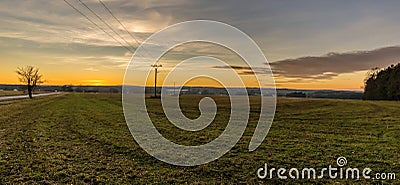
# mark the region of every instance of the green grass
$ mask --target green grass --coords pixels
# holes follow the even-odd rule
[[[342,180],[338,179],[334,180],[326,178],[321,180],[300,180],[258,179],[255,172],[267,162],[270,167],[300,168],[309,167],[321,168],[336,164],[336,159],[340,156],[347,157],[349,167],[369,167],[375,172],[395,172],[400,180],[400,104],[400,102],[331,100],[317,99],[302,99],[282,98],[278,100],[276,118],[267,137],[261,146],[254,152],[248,152],[247,148],[256,125],[259,105],[256,98],[252,98],[252,110],[249,125],[243,137],[231,151],[217,160],[204,165],[193,167],[178,167],[161,162],[149,155],[136,144],[125,123],[119,95],[103,94],[68,94],[63,95],[0,103],[0,184],[8,183],[45,184],[80,184],[84,183],[125,184],[150,184],[182,183],[197,184],[222,184],[259,183],[263,184],[282,183],[335,183],[344,184],[360,183],[400,183],[399,180],[389,181]],[[199,145],[210,141],[223,131],[229,112],[229,101],[224,97],[215,97],[219,107],[216,119],[207,129],[197,132],[186,132],[172,126],[163,115],[158,98],[147,100],[151,117],[159,131],[167,138],[178,143],[188,145]],[[199,113],[196,102],[201,98],[197,96],[185,96],[181,100],[185,115],[194,119]]]
[[[16,91],[4,90],[0,90],[0,97],[3,96],[14,96],[23,95],[27,95],[27,93],[23,91]],[[47,93],[49,92],[41,91],[34,91],[33,94],[36,94]]]
[[[22,95],[25,93],[22,91],[9,91],[1,90],[0,93],[0,97],[3,96],[13,96],[18,95]]]

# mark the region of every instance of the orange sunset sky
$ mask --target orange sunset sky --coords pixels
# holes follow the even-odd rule
[[[236,27],[250,36],[259,46],[271,65],[277,88],[362,90],[363,82],[368,70],[374,67],[382,68],[398,62],[400,58],[400,26],[399,1],[324,1],[311,0],[307,1],[256,1],[252,2],[242,1],[190,1],[182,0],[162,1],[102,0],[113,15],[97,0],[83,0],[85,4],[100,16],[101,20],[77,0],[68,0],[69,5],[63,1],[30,0],[32,1],[0,1],[0,84],[19,84],[18,79],[15,73],[16,67],[29,65],[38,66],[46,81],[45,85],[123,85],[125,69],[132,56],[132,52],[147,38],[154,33],[170,25],[184,21],[201,19],[220,21]],[[158,61],[164,66],[160,70],[159,77],[161,82],[173,65],[194,55],[212,55],[223,60],[231,61],[233,66],[244,66],[235,55],[216,46],[199,43],[194,43],[175,48]],[[188,72],[195,70],[225,70],[206,62],[186,67]],[[198,79],[186,85],[214,86],[217,84],[210,80]],[[248,86],[255,86],[251,75],[241,75]],[[78,10],[107,32],[107,34],[70,6]],[[151,85],[153,78],[152,72],[146,85]],[[243,71],[237,69],[238,74]]]

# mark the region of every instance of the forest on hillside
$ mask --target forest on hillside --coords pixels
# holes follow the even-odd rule
[[[390,66],[384,69],[375,68],[370,71],[365,81],[365,87],[364,92],[363,99],[368,100],[400,100],[400,62],[399,64]]]

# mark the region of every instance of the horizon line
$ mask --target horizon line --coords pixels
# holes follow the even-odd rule
[[[282,88],[275,87],[276,90],[288,90],[307,91],[347,91],[362,92],[365,90],[363,89],[356,89],[358,88],[350,89],[320,89],[300,88],[292,88],[280,87]],[[67,84],[61,85],[49,84],[47,85],[38,85],[41,86],[66,86],[87,87],[120,87],[124,86],[139,87],[143,87],[154,88],[153,84],[148,86],[136,85],[119,85],[121,84],[115,85],[81,85]],[[176,87],[191,87],[210,88],[244,88],[242,87],[226,87],[206,86],[175,86],[167,85],[165,86],[157,85],[157,88],[163,87],[167,87],[171,88]],[[23,84],[1,84],[0,82],[0,87],[1,85],[18,86],[26,86]],[[259,87],[244,87],[246,88],[250,88],[259,89]],[[263,89],[273,89],[270,87],[263,87],[265,88],[260,88]]]

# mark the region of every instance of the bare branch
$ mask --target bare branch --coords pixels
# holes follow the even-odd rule
[[[39,68],[38,68],[31,66],[28,66],[24,67],[17,67],[17,68],[16,72],[20,81],[21,82],[26,84],[28,88],[28,92],[30,97],[32,97],[32,92],[33,90],[38,84],[43,83],[42,76],[39,71]]]

